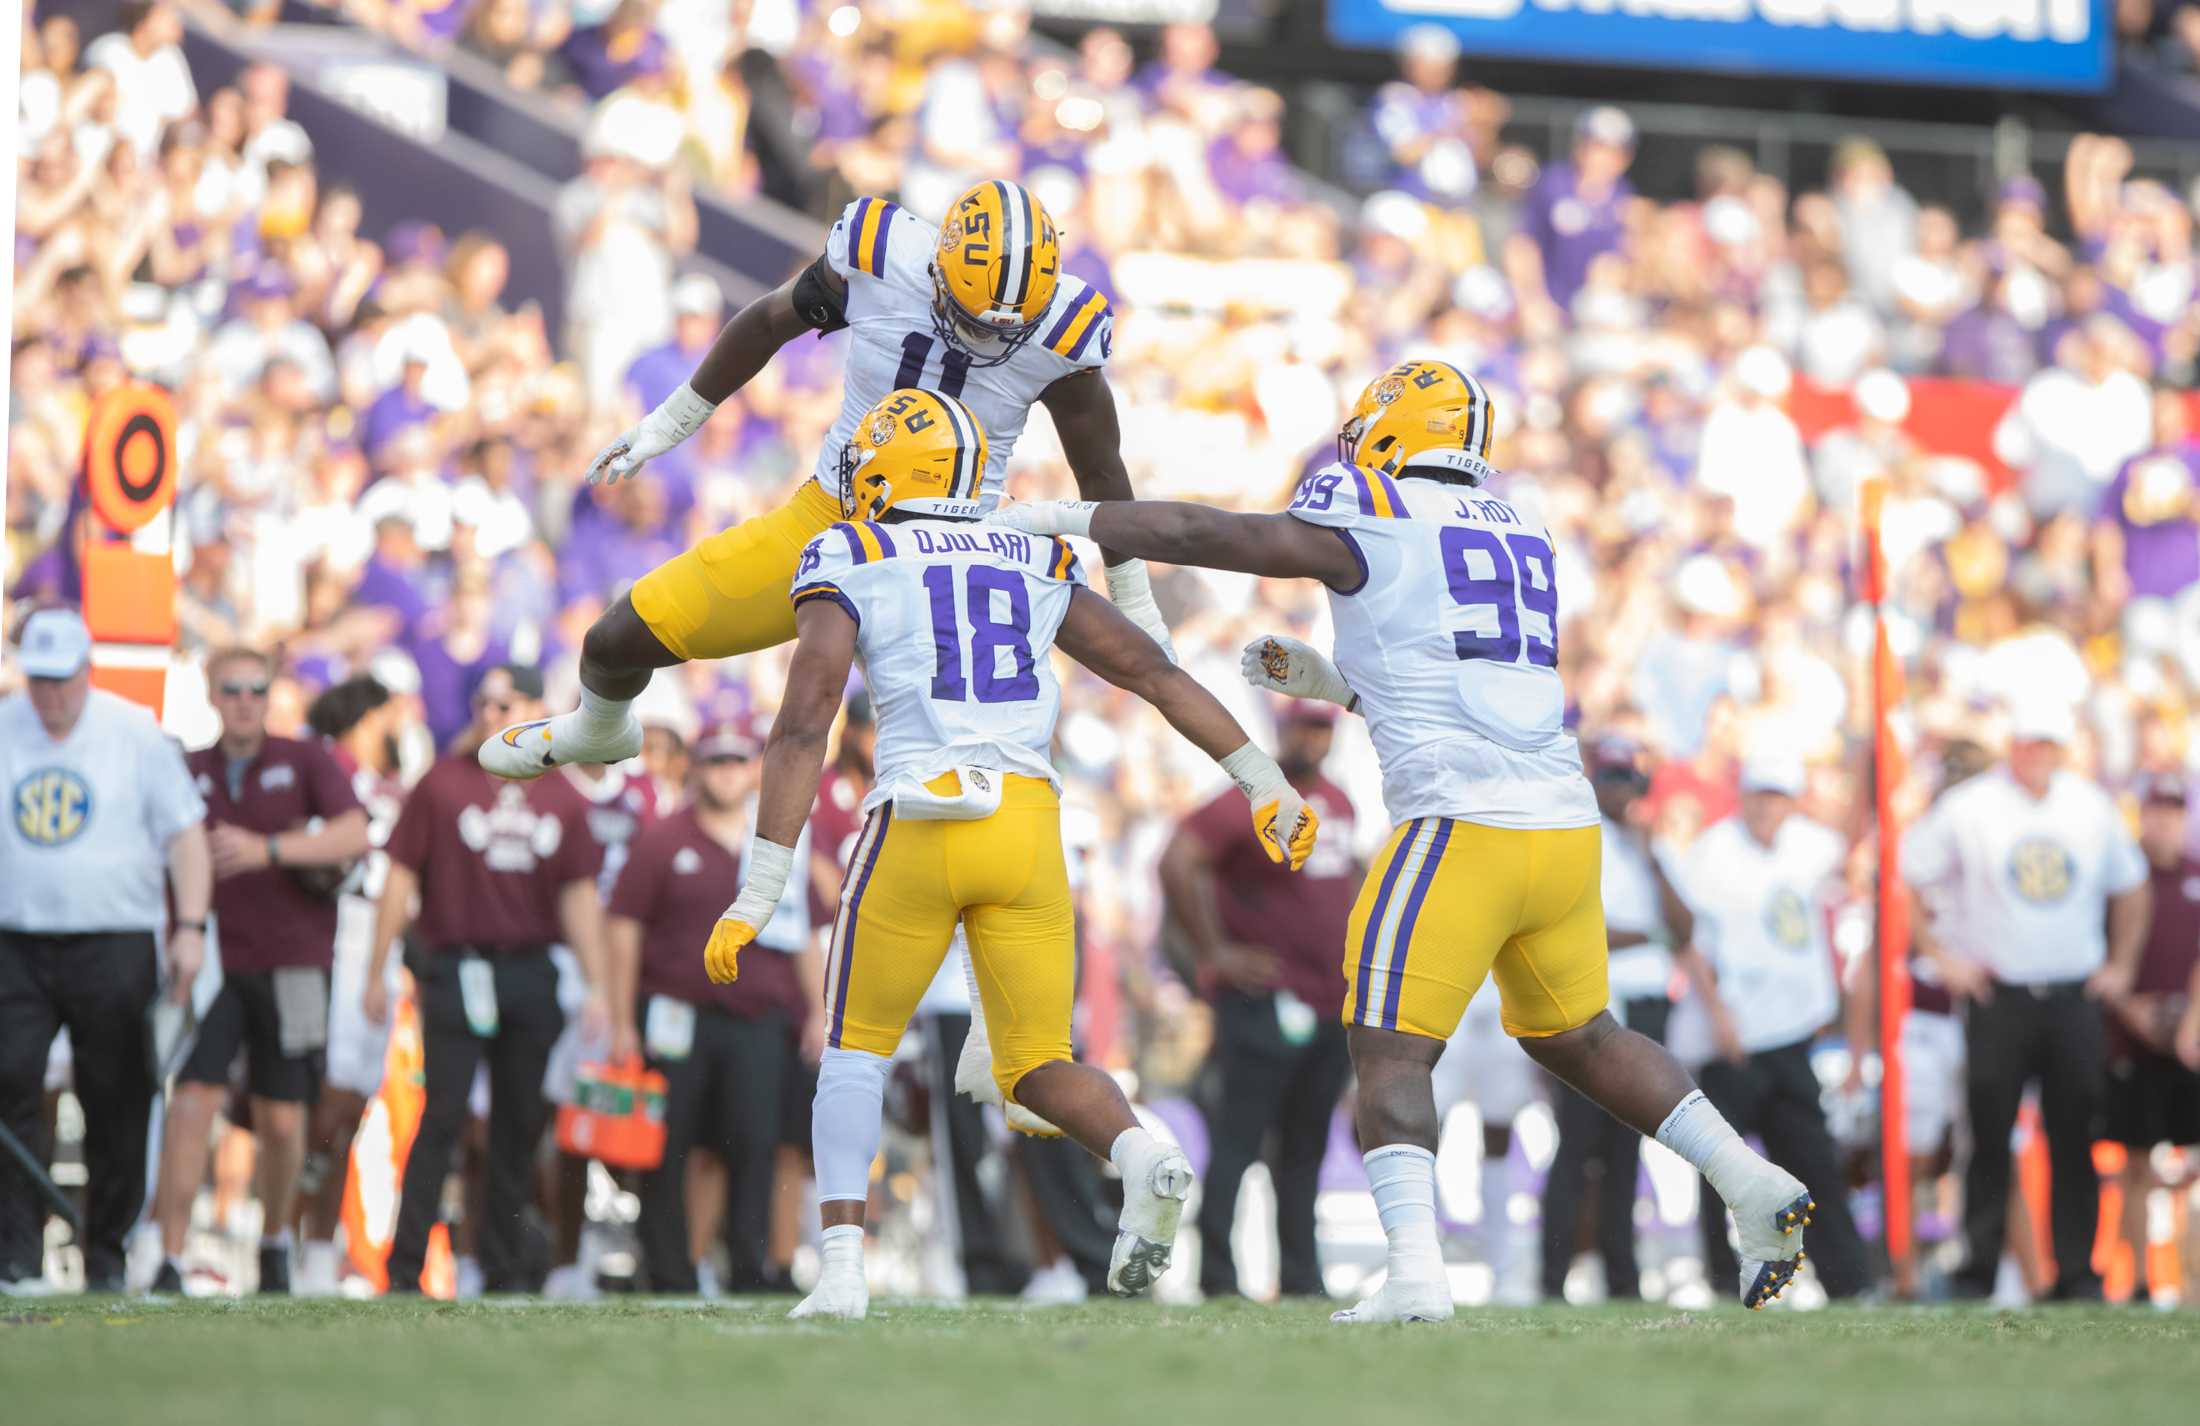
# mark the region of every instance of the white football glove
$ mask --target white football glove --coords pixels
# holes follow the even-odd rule
[[[1089,538],[1089,527],[1098,502],[1051,500],[1025,502],[1004,500],[987,518],[988,522],[1040,536],[1072,535]]]
[[[700,397],[684,382],[658,407],[595,455],[586,474],[586,484],[613,484],[639,470],[644,463],[685,441],[708,420],[717,405]]]
[[[1319,651],[1300,640],[1280,635],[1264,635],[1245,646],[1241,658],[1241,673],[1250,685],[1300,698],[1332,703],[1351,709],[1357,705],[1357,697],[1333,662]]]

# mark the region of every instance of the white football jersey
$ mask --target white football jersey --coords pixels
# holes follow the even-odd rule
[[[1040,778],[1061,790],[1049,756],[1061,699],[1048,655],[1082,573],[1067,542],[969,521],[921,520],[901,523],[841,523],[828,528],[805,548],[792,587],[792,600],[831,599],[859,623],[857,651],[877,714],[876,784],[862,806],[865,814],[896,794],[962,765]]]
[[[1338,667],[1359,698],[1382,769],[1385,806],[1394,824],[1435,815],[1509,829],[1594,827],[1601,819],[1573,737],[1563,730],[1564,690],[1557,669],[1558,600],[1552,540],[1505,501],[1465,486],[1418,478],[1398,480],[1339,462],[1302,481],[1288,513],[1336,532],[1360,564],[1361,581],[1349,591],[1330,590]]]
[[[1799,815],[1785,819],[1768,849],[1752,837],[1737,814],[1708,828],[1688,851],[1679,886],[1697,916],[1696,943],[1716,968],[1721,998],[1733,1016],[1743,1048],[1751,1053],[1783,1047],[1814,1036],[1838,1015],[1839,999],[1824,910],[1827,887],[1840,874],[1847,846],[1833,830]]]
[[[1112,314],[1103,294],[1069,273],[1060,274],[1054,299],[1032,337],[1003,363],[976,366],[962,350],[943,341],[934,329],[931,265],[938,230],[890,201],[865,197],[849,204],[832,230],[824,250],[828,262],[848,285],[844,309],[851,339],[843,375],[844,404],[819,453],[815,476],[829,492],[837,490],[836,461],[861,416],[893,390],[915,386],[959,399],[977,417],[988,438],[988,458],[979,489],[980,507],[990,510],[1001,498],[1005,465],[1026,424],[1031,406],[1045,389],[1066,376],[1105,365],[1112,344]]]

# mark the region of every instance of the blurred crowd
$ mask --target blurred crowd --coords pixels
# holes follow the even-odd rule
[[[555,210],[572,282],[565,331],[507,296],[507,253],[491,238],[416,220],[366,232],[356,195],[318,176],[312,135],[289,118],[283,71],[259,65],[219,90],[194,81],[170,0],[132,0],[113,34],[25,11],[5,566],[11,610],[77,597],[73,480],[89,402],[133,376],[177,392],[185,492],[172,522],[184,628],[169,723],[193,744],[213,736],[195,665],[206,649],[249,641],[283,650],[270,724],[295,729],[311,694],[361,670],[418,695],[433,744],[460,734],[481,675],[501,663],[540,664],[553,707],[570,705],[579,635],[620,587],[705,533],[775,505],[809,466],[839,404],[840,338],[801,338],[687,444],[611,490],[579,486],[589,452],[681,382],[728,312],[714,282],[675,273],[695,238],[691,191],[769,195],[824,216],[855,194],[884,193],[927,215],[978,176],[1019,176],[1056,215],[1069,269],[1106,291],[1118,315],[1111,375],[1132,477],[1143,494],[1278,509],[1372,371],[1408,352],[1476,371],[1499,401],[1498,491],[1549,525],[1559,550],[1562,668],[1582,726],[1638,737],[1658,764],[1641,814],[1673,854],[1732,808],[1744,749],[1773,742],[1807,757],[1806,809],[1855,841],[1845,954],[1868,945],[1868,614],[1857,595],[1857,492],[1883,480],[1891,638],[1908,682],[1906,807],[1922,809],[1945,744],[1994,737],[2004,704],[2046,694],[2080,712],[2075,761],[2117,789],[2192,762],[2188,717],[2200,680],[2200,451],[2189,422],[2200,326],[2192,197],[2142,175],[2118,139],[2081,138],[2054,187],[2015,173],[1972,228],[1865,139],[1840,145],[1825,189],[1796,193],[1735,147],[1702,148],[1692,195],[1654,202],[1629,185],[1636,126],[1614,106],[1584,111],[1567,152],[1543,158],[1505,139],[1506,99],[1463,83],[1449,34],[1416,29],[1365,114],[1381,186],[1349,198],[1292,167],[1281,149],[1282,98],[1220,71],[1207,27],[1166,26],[1148,62],[1115,30],[1090,29],[1073,52],[1036,44],[1015,5],[353,0],[344,13],[430,54],[455,46],[590,111],[585,166]],[[1083,676],[1069,682],[1059,761],[1089,827],[1088,939],[1113,951],[1125,1011],[1094,1026],[1096,1048],[1163,1085],[1188,1078],[1198,1049],[1191,1001],[1154,952],[1163,912],[1152,868],[1171,825],[1215,780],[1204,758]],[[1239,646],[1263,630],[1323,639],[1328,616],[1312,589],[1180,569],[1156,581],[1185,664],[1256,723],[1269,717],[1236,677]],[[661,674],[644,716],[669,739],[774,706],[783,652]],[[1927,451],[1912,434],[1915,382],[1932,376],[2015,388],[1984,462]],[[1037,415],[1011,466],[1018,496],[1072,494],[1049,423]],[[1372,749],[1350,725],[1330,767],[1381,837]],[[1853,415],[1806,440],[1795,398],[1833,388],[1853,395]],[[2191,6],[2163,8],[2165,45],[2190,32]]]

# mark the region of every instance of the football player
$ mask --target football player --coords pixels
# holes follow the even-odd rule
[[[832,461],[855,435],[859,417],[896,388],[925,387],[962,402],[991,435],[973,500],[983,510],[999,498],[1005,464],[1036,401],[1048,406],[1081,493],[1093,499],[1129,499],[1113,397],[1101,372],[1112,345],[1112,317],[1104,295],[1061,269],[1057,232],[1043,205],[1019,184],[989,180],[966,191],[936,230],[888,200],[860,197],[845,208],[820,257],[793,280],[749,304],[729,321],[688,381],[645,418],[598,453],[585,477],[592,484],[617,482],[694,434],[722,401],[747,384],[784,345],[805,333],[850,330],[842,410],[821,449],[815,474],[776,512],[725,529],[641,578],[593,624],[582,643],[580,708],[557,717],[508,727],[482,745],[481,764],[498,776],[529,779],[563,763],[620,762],[639,753],[643,733],[631,706],[656,669],[689,660],[723,658],[782,644],[797,632],[787,590],[802,549],[842,514]],[[1143,563],[1107,556],[1109,590],[1119,609],[1169,648]]]
[[[704,951],[712,980],[734,980],[738,954],[768,921],[792,867],[795,841],[816,798],[822,754],[855,658],[861,658],[877,714],[876,783],[862,804],[867,819],[845,875],[826,968],[827,1029],[812,1117],[823,1242],[821,1279],[793,1316],[864,1317],[863,1222],[890,1058],[960,922],[992,1033],[993,1078],[1009,1103],[1027,1107],[1121,1171],[1125,1194],[1107,1285],[1122,1296],[1146,1289],[1166,1268],[1193,1171],[1182,1153],[1141,1128],[1112,1077],[1070,1058],[1075,933],[1050,748],[1061,698],[1048,653],[1057,647],[1113,684],[1137,693],[1226,769],[1248,797],[1256,829],[1270,857],[1298,869],[1314,846],[1318,818],[1219,703],[1118,610],[1084,587],[1070,545],[984,524],[985,432],[961,401],[932,391],[898,390],[861,417],[837,453],[847,521],[828,528],[802,551],[791,595],[799,634],[782,705],[768,741],[748,874]]]
[[[1081,535],[1137,556],[1271,576],[1314,578],[1327,587],[1336,628],[1336,662],[1295,640],[1264,637],[1246,649],[1246,674],[1254,685],[1337,702],[1368,717],[1395,832],[1371,867],[1347,930],[1345,1018],[1359,1084],[1357,1130],[1389,1246],[1389,1276],[1379,1292],[1336,1318],[1346,1322],[1449,1319],[1453,1311],[1433,1213],[1437,1128],[1430,1073],[1475,989],[1495,974],[1505,1028],[1535,1060],[1641,1133],[1653,1134],[1706,1174],[1741,1224],[1741,1300],[1757,1308],[1793,1278],[1812,1201],[1803,1184],[1751,1152],[1664,1049],[1608,1015],[1598,811],[1573,739],[1562,730],[1564,692],[1557,669],[1558,596],[1551,539],[1510,504],[1478,490],[1488,478],[1494,411],[1481,383],[1446,362],[1408,359],[1368,385],[1339,433],[1339,461],[1306,478],[1286,514],[1234,514],[1186,503],[1057,501],[997,510],[994,521],[1041,536]]]

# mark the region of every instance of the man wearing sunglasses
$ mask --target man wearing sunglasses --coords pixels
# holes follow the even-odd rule
[[[178,1075],[164,1130],[156,1206],[165,1256],[152,1290],[181,1293],[181,1261],[194,1200],[206,1174],[210,1129],[227,1098],[232,1064],[242,1050],[248,1066],[253,1131],[257,1140],[256,1189],[266,1221],[259,1247],[259,1291],[284,1294],[290,1290],[291,1224],[304,1153],[307,1111],[320,1092],[328,1028],[329,984],[338,921],[332,880],[316,883],[312,874],[347,865],[369,849],[368,819],[344,770],[322,742],[269,736],[267,729],[272,660],[256,649],[234,648],[213,654],[206,673],[222,732],[217,742],[188,756],[187,765],[206,807],[215,881],[213,904],[222,981]]]

